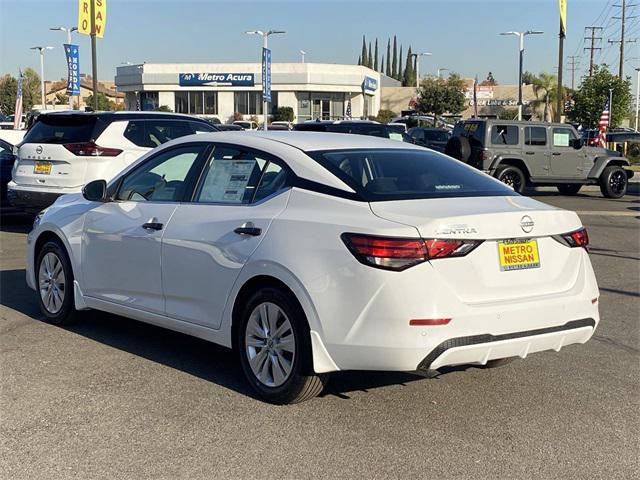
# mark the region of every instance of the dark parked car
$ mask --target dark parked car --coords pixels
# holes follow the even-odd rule
[[[7,205],[7,185],[11,179],[11,174],[14,162],[16,157],[13,153],[13,145],[5,141],[0,139],[0,197],[3,207]]]
[[[240,125],[230,124],[216,124],[216,128],[220,131],[242,131],[244,130]]]
[[[409,129],[408,133],[413,139],[415,144],[423,146],[444,153],[447,142],[451,136],[450,132],[444,129],[436,128],[424,128],[417,127]]]
[[[356,134],[373,136],[414,143],[407,134],[397,132],[396,130],[384,124],[371,121],[317,121],[309,121],[294,125],[293,130],[300,131],[309,131]]]

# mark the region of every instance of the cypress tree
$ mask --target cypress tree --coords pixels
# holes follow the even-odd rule
[[[361,56],[359,56],[358,59],[358,63],[356,64],[361,65],[362,65]]]
[[[403,86],[413,86],[415,83],[415,74],[413,69],[413,65],[412,52],[411,46],[410,45],[407,53],[407,57],[405,65],[405,70],[403,80]]]
[[[404,73],[403,64],[403,48],[401,44],[398,59],[398,70],[396,80],[402,81]]]
[[[375,71],[378,71],[379,65],[378,60],[379,56],[378,47],[378,39],[376,38],[375,44],[374,59],[374,63],[373,67]]]
[[[392,68],[391,73],[391,77],[395,79],[397,76],[398,67],[397,60],[397,44],[396,37],[394,34],[393,49]]]
[[[386,58],[386,69],[385,73],[389,78],[391,75],[391,68],[390,64],[391,58],[391,54],[390,39],[388,39],[387,51]]]
[[[372,68],[373,64],[373,54],[372,49],[371,42],[369,42],[368,51],[368,59],[367,64],[368,68]]]
[[[367,47],[366,46],[365,37],[363,34],[362,45],[361,57],[361,61],[360,65],[367,65],[368,61]]]
[[[385,58],[383,53],[380,66],[380,73],[384,74],[384,68]]]

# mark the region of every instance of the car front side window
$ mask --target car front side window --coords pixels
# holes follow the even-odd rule
[[[141,166],[127,175],[122,181],[115,198],[117,200],[143,202],[149,201],[160,202],[175,202],[182,201],[188,189],[188,179],[195,174],[196,160],[205,148],[205,144],[192,144],[163,151],[148,160]]]

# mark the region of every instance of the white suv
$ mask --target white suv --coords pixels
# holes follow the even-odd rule
[[[12,180],[8,185],[8,198],[13,205],[28,211],[36,212],[52,204],[59,195],[79,192],[86,183],[96,179],[111,179],[119,172],[150,150],[172,139],[195,133],[218,131],[210,122],[184,115],[155,112],[106,112],[92,113],[75,111],[42,114],[26,135],[18,150],[17,159],[12,170]]]

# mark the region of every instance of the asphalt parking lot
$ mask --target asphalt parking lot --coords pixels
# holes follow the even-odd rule
[[[408,374],[349,372],[336,374],[322,396],[299,405],[276,407],[254,399],[231,351],[193,338],[115,316],[93,312],[80,324],[63,329],[40,322],[36,298],[24,282],[24,246],[29,224],[22,216],[3,217],[0,232],[0,479],[111,478],[473,478],[640,478],[640,193],[637,183],[623,200],[605,200],[593,188],[575,197],[561,197],[550,189],[535,194],[539,200],[578,211],[591,236],[591,256],[601,290],[600,305],[601,323],[593,339],[584,346],[569,346],[561,352],[540,353],[498,369],[455,368],[429,380]]]

